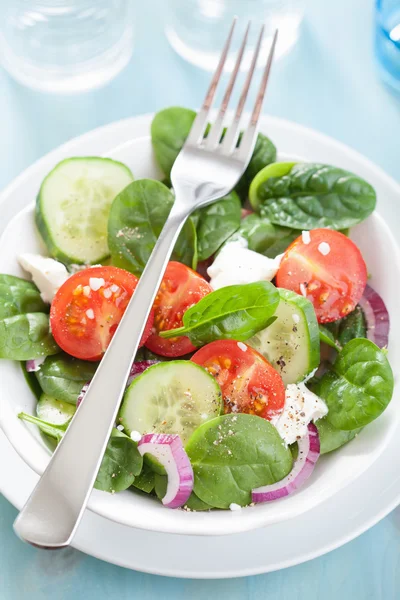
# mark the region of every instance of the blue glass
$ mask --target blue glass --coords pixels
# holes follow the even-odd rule
[[[386,83],[400,93],[400,0],[376,0],[376,21],[375,50],[379,63],[382,77]]]

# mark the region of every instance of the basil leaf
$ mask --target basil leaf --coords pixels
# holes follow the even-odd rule
[[[299,163],[289,168],[290,163],[277,163],[267,167],[257,175],[251,185],[250,198],[253,207],[275,224],[296,229],[311,229],[325,227],[336,229],[343,229],[351,227],[367,218],[374,210],[376,203],[376,192],[366,181],[347,171],[333,166],[311,163]],[[280,174],[276,175],[280,165],[286,165]]]
[[[241,205],[240,200],[235,192],[232,192],[220,200],[203,208],[198,211],[197,236],[198,260],[201,261],[205,260],[214,254],[220,247],[239,227],[241,218]]]
[[[159,333],[164,339],[184,335],[188,336],[193,346],[200,346],[215,340],[228,339],[234,339],[238,341],[243,341],[247,340],[260,330],[265,328],[273,322],[273,315],[279,303],[279,291],[269,282],[264,281],[241,285],[228,286],[212,292],[204,297],[196,304],[187,310],[183,316],[183,327]]]
[[[95,373],[99,363],[80,360],[64,353],[47,358],[35,375],[44,393],[48,395],[71,404],[76,404],[78,396],[84,384],[91,380]]]
[[[341,447],[356,437],[356,436],[362,429],[362,428],[346,431],[337,429],[330,424],[326,417],[325,417],[314,422],[318,430],[320,445],[320,450],[321,454],[325,454],[335,450]]]
[[[349,340],[357,338],[367,338],[367,331],[364,313],[359,305],[357,305],[354,311],[341,319],[325,325],[325,329],[329,331],[334,339],[337,341],[340,346],[344,346]]]
[[[352,430],[363,427],[378,417],[386,408],[392,397],[394,384],[392,371],[385,353],[369,340],[358,338],[350,341],[346,344],[338,355],[330,371],[324,374],[316,387],[316,392],[327,404],[329,411],[326,418],[333,427],[343,430]]]
[[[186,446],[186,451],[190,459],[194,473],[194,493],[204,502],[215,508],[229,508],[230,503],[236,503],[242,506],[249,504],[251,500],[251,490],[257,487],[274,483],[284,478],[291,470],[293,462],[291,452],[285,445],[274,426],[268,421],[259,417],[246,414],[229,414],[214,419],[202,425],[193,433]]]
[[[196,116],[196,112],[186,108],[180,107],[169,107],[158,112],[153,119],[151,126],[151,135],[153,148],[156,160],[167,179],[169,181],[171,170],[176,158],[183,146],[189,133],[194,120]],[[250,182],[261,169],[276,159],[276,149],[271,140],[262,134],[258,135],[252,157],[246,170],[242,176],[237,186],[237,191],[242,200],[246,199]]]
[[[59,352],[59,348],[51,335],[49,327],[49,315],[37,312],[17,315],[0,320],[0,358],[23,361],[55,354]]]
[[[33,283],[17,277],[9,275],[0,275],[0,319],[11,317],[19,314],[41,312],[48,312],[49,306],[44,303],[37,288]]]
[[[170,212],[175,199],[172,193],[162,182],[146,179],[140,179],[132,182],[115,198],[111,206],[108,225],[108,242],[113,264],[132,272],[137,276],[141,275]],[[193,225],[189,217],[177,241],[173,255],[174,259],[192,266],[196,249],[196,237]]]
[[[129,437],[117,430],[113,430],[113,433],[109,440],[94,486],[98,490],[105,491],[110,493],[119,492],[129,488],[135,482],[135,477],[139,475],[142,469],[143,460],[137,448],[137,444]]]
[[[340,351],[341,347],[341,345],[336,341],[334,336],[332,332],[328,329],[325,327],[321,325],[319,325],[319,332],[320,342],[324,343],[338,351]]]

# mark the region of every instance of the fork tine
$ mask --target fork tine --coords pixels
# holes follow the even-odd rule
[[[223,123],[225,115],[240,67],[247,41],[251,23],[249,20],[245,33],[237,58],[234,68],[232,73],[216,119],[210,130],[205,143],[205,149],[211,150],[215,148],[220,141],[223,129]]]
[[[224,47],[217,67],[205,97],[204,102],[193,123],[189,134],[186,143],[197,144],[202,137],[207,126],[209,112],[211,107],[217,86],[221,77],[230,46],[237,19],[237,17],[234,17],[229,34]]]
[[[245,104],[252,79],[257,63],[259,54],[261,47],[264,31],[264,24],[261,28],[254,53],[250,68],[246,78],[244,86],[240,97],[235,115],[231,126],[228,128],[223,140],[222,145],[223,152],[230,154],[235,149],[240,130],[240,123],[241,117]]]
[[[273,59],[275,49],[278,35],[278,29],[276,29],[274,35],[264,72],[248,127],[244,133],[239,146],[238,158],[244,160],[248,157],[250,159],[257,138],[259,118],[262,108]]]

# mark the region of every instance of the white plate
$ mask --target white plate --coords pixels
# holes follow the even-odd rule
[[[161,534],[135,531],[109,522],[88,513],[76,540],[77,546],[106,560],[141,570],[178,576],[219,577],[257,573],[284,567],[327,551],[355,536],[389,511],[397,503],[400,490],[391,462],[384,458],[390,453],[388,447],[374,466],[356,482],[327,502],[289,523],[282,523],[271,526],[266,530],[232,536],[227,540],[215,537],[212,542],[193,537],[168,536],[168,553],[162,552],[158,555],[154,550],[157,544],[165,547],[166,537]],[[399,187],[379,169],[344,146],[296,125],[275,119],[264,119],[263,130],[268,131],[279,147],[289,152],[312,160],[333,163],[355,171],[373,183],[377,189],[380,200],[380,211],[393,217],[393,204],[399,197]],[[106,127],[91,133],[62,147],[29,169],[6,190],[5,197],[14,194],[15,202],[4,206],[2,213],[6,221],[27,202],[15,194],[19,186],[29,180],[30,188],[37,189],[43,173],[63,157],[73,154],[105,153],[109,148],[147,132],[149,117],[141,117]],[[34,479],[12,477],[24,483],[11,484],[11,471],[2,475],[3,493],[20,507],[32,487]],[[250,543],[257,546],[257,553],[251,552],[251,564],[245,565],[241,548]],[[370,492],[371,480],[375,491],[380,489],[379,480],[385,485],[390,484],[381,494]],[[389,441],[391,452],[396,451],[397,434]],[[97,528],[86,527],[86,523],[94,518]],[[100,544],[100,530],[106,537],[106,544]],[[132,540],[141,541],[140,553],[132,548],[139,546]],[[272,552],[268,543],[273,537],[274,543]],[[224,552],[228,560],[220,562]],[[4,469],[8,467],[8,461],[3,461]],[[381,467],[388,462],[387,470]],[[281,540],[277,548],[276,539]]]

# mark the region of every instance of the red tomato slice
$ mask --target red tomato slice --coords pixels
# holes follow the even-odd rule
[[[111,266],[90,267],[80,271],[68,278],[66,282],[59,288],[51,304],[50,317],[51,330],[58,345],[66,352],[74,357],[86,360],[99,360],[105,352],[130,300],[138,282],[138,277],[122,269]],[[154,316],[152,311],[147,322],[140,346],[144,343],[150,335]]]
[[[178,262],[169,262],[153,306],[155,312],[153,332],[146,343],[146,347],[152,351],[162,356],[173,357],[181,356],[194,351],[196,349],[191,343],[188,337],[183,336],[167,339],[162,339],[157,332],[182,327],[182,319],[184,312],[213,290],[211,286],[197,273],[185,265]]]
[[[276,278],[277,286],[291,290],[306,297],[313,303],[318,321],[322,323],[333,321],[343,317],[353,311],[363,294],[367,280],[367,268],[359,249],[349,238],[337,231],[326,229],[315,229],[304,235],[297,238],[287,249],[281,262]]]
[[[282,412],[285,401],[285,387],[280,375],[265,358],[252,348],[243,343],[232,340],[224,340],[211,342],[199,350],[192,356],[191,360],[202,366],[215,377],[221,388],[223,396],[225,413],[238,412],[260,416],[269,420],[274,416]]]

